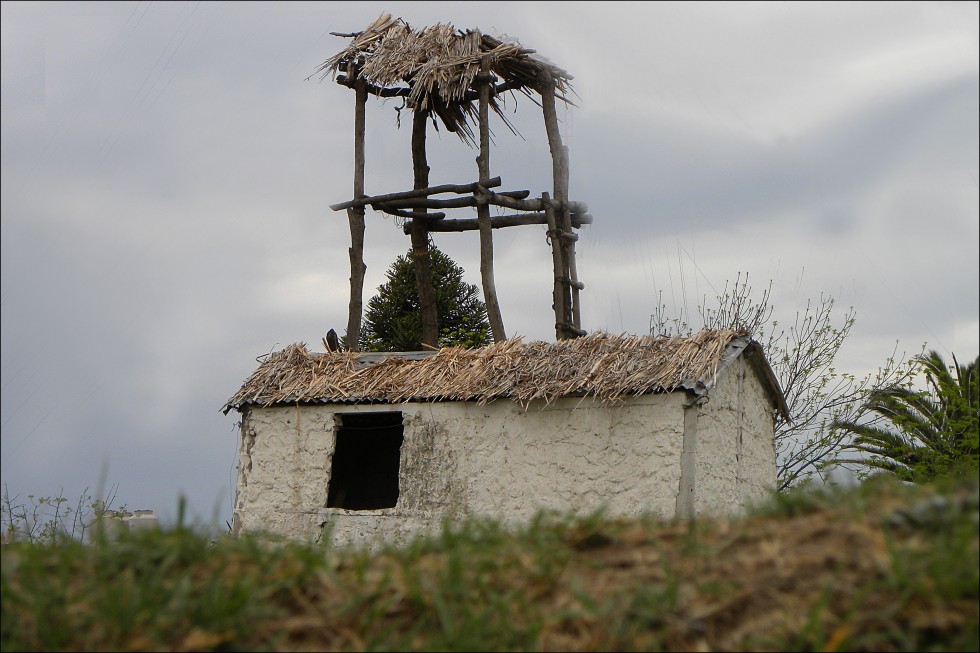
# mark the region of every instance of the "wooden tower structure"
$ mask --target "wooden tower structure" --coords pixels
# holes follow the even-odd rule
[[[438,318],[429,260],[429,233],[479,231],[482,288],[494,342],[506,339],[493,276],[493,229],[532,224],[545,224],[552,251],[554,275],[553,305],[557,340],[582,336],[580,292],[585,286],[578,279],[575,258],[576,229],[593,221],[585,204],[569,200],[568,148],[562,142],[556,111],[556,99],[568,103],[571,75],[513,41],[442,23],[415,31],[401,19],[384,13],[363,31],[336,35],[352,39],[347,47],[316,69],[324,77],[331,74],[336,82],[355,91],[353,199],[330,206],[333,211],[346,210],[351,234],[351,291],[345,348],[358,348],[363,306],[365,207],[403,219],[405,233],[410,235],[422,316],[422,343],[435,347],[438,341]],[[523,93],[541,106],[552,161],[553,189],[532,199],[528,190],[494,191],[503,184],[499,176],[491,177],[489,113],[492,109],[512,129],[497,99],[505,93]],[[384,98],[400,97],[413,116],[411,146],[414,176],[413,190],[374,195],[364,194],[365,107],[368,95]],[[478,146],[477,181],[469,183],[430,185],[426,151],[426,132],[429,121],[438,122],[469,146]],[[447,209],[476,209],[477,218],[447,218]],[[518,211],[512,215],[490,216],[490,205]]]

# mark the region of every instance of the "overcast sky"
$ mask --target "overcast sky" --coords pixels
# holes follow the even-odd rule
[[[916,354],[923,344],[966,362],[978,353],[978,4],[974,2],[873,3],[412,3],[3,2],[2,19],[2,484],[13,495],[78,497],[84,489],[118,485],[118,503],[172,517],[181,493],[198,519],[219,524],[230,518],[234,489],[237,415],[218,411],[257,366],[256,357],[301,340],[316,348],[329,327],[343,334],[349,295],[346,216],[327,207],[351,197],[354,95],[349,89],[310,74],[349,41],[328,34],[360,30],[385,10],[419,28],[441,22],[513,37],[573,74],[578,107],[559,111],[571,157],[571,198],[588,203],[595,222],[582,230],[577,252],[585,329],[645,334],[659,297],[674,315],[711,297],[742,272],[759,291],[772,282],[777,316],[791,317],[823,292],[858,316],[838,367],[860,375],[878,368],[895,349]],[[496,286],[508,335],[552,341],[551,254],[542,225],[495,231]],[[549,190],[550,161],[539,109],[523,97],[506,103],[521,137],[495,122],[491,170],[509,189]],[[376,194],[411,188],[410,128],[396,129],[396,102],[371,99],[367,117],[367,193]],[[366,302],[409,241],[391,219],[368,211]],[[431,183],[467,183],[477,179],[475,153],[449,133],[430,135]],[[436,243],[466,269],[469,281],[479,285],[479,238],[473,233],[436,235]]]

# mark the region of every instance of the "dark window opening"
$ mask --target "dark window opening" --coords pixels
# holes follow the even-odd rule
[[[398,477],[403,430],[402,413],[398,412],[356,413],[341,414],[332,461],[331,474],[328,490],[327,507],[355,510],[367,510],[396,507],[399,491]]]

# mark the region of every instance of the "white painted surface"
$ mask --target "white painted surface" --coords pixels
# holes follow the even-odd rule
[[[622,405],[604,406],[591,399],[563,398],[549,405],[534,403],[527,410],[507,399],[481,406],[473,402],[410,403],[393,405],[312,405],[247,409],[243,416],[238,488],[234,517],[236,532],[271,532],[292,538],[320,540],[325,524],[334,544],[366,544],[404,541],[415,534],[439,528],[444,520],[479,514],[512,523],[527,521],[539,510],[586,513],[604,507],[609,515],[655,514],[673,518],[681,485],[685,392],[634,397]],[[772,442],[772,412],[765,392],[748,366],[740,394],[737,363],[724,372],[708,401],[698,409],[698,428],[693,480],[696,512],[732,511],[775,487],[775,463]],[[395,508],[366,511],[325,509],[338,413],[401,411],[405,423],[399,477],[400,496]]]
[[[711,388],[708,401],[700,407],[698,421],[698,436],[696,462],[696,494],[695,509],[697,514],[731,514],[743,509],[746,505],[764,498],[774,490],[776,482],[775,453],[773,435],[773,413],[767,396],[753,369],[741,357],[719,375],[717,383]]]

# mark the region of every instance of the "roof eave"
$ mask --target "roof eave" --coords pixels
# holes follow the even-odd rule
[[[746,334],[732,339],[721,358],[714,378],[709,379],[701,378],[685,382],[684,387],[699,396],[706,395],[711,387],[716,383],[718,376],[741,356],[745,356],[753,368],[769,394],[774,406],[787,422],[791,422],[790,412],[777,378],[768,362],[762,345]]]

